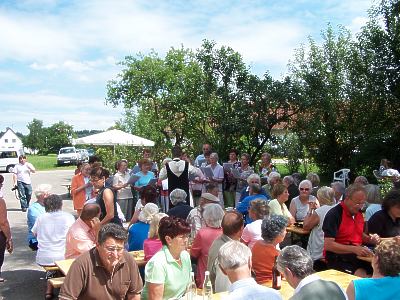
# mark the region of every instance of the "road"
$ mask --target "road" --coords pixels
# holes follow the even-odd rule
[[[12,175],[7,173],[1,173],[5,178],[4,186],[3,190],[7,206],[8,218],[11,228],[14,244],[14,251],[11,255],[6,252],[5,259],[2,269],[2,276],[6,281],[0,284],[0,299],[15,300],[22,300],[26,299],[35,300],[44,298],[46,283],[44,278],[45,274],[42,268],[35,264],[35,257],[36,253],[29,248],[26,241],[27,233],[26,214],[20,210],[19,200],[17,201],[13,192],[11,192],[12,184]],[[61,185],[70,183],[74,170],[59,170],[57,171],[40,171],[32,175],[32,180],[33,190],[39,183],[48,183],[52,185],[52,192],[58,194],[63,197],[63,210],[69,212],[73,213],[72,201],[67,196],[67,188]],[[34,195],[31,201],[36,201]]]

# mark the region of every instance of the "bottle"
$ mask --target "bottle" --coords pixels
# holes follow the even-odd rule
[[[195,300],[196,298],[197,292],[197,288],[194,275],[194,272],[191,272],[191,280],[188,285],[187,287],[186,294],[186,300]]]
[[[278,290],[282,289],[281,288],[281,274],[278,269],[277,266],[277,257],[276,255],[274,265],[272,271],[272,288]]]
[[[205,277],[203,285],[203,300],[211,300],[212,298],[213,291],[212,290],[212,285],[209,274],[209,271],[205,271]]]

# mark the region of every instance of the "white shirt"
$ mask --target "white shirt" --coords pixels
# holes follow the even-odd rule
[[[183,172],[185,168],[185,161],[178,158],[174,158],[174,160],[170,161],[168,164],[170,169],[175,175],[179,177]],[[165,166],[164,165],[160,172],[159,177],[162,180],[167,178],[167,171]],[[197,173],[196,168],[189,164],[188,169],[188,173],[193,176],[196,177]]]
[[[130,176],[128,172],[125,173],[125,174],[118,172],[114,175],[113,180],[113,186],[127,183],[130,178]],[[128,187],[122,188],[117,190],[117,199],[133,199],[132,192],[130,185],[126,186]]]
[[[222,299],[236,300],[253,300],[264,299],[277,300],[281,300],[282,298],[279,292],[271,288],[261,285],[257,284],[253,278],[245,278],[247,279],[242,279],[235,282],[230,286],[228,295],[222,296]]]
[[[261,233],[261,225],[263,220],[259,219],[249,224],[247,224],[243,231],[241,239],[247,243],[248,243],[248,248],[252,249],[254,245],[258,240],[262,240]]]
[[[75,221],[74,217],[69,213],[61,211],[55,211],[57,212],[44,213],[37,218],[32,230],[32,232],[36,235],[38,242],[38,249],[36,259],[36,263],[40,265],[54,265],[55,260],[64,260],[66,236],[69,229]]]
[[[31,179],[30,175],[31,171],[30,169],[35,170],[35,169],[31,163],[25,162],[25,164],[20,164],[20,163],[14,166],[13,171],[14,175],[15,173],[17,177],[17,181],[20,181],[26,184],[31,184]],[[29,165],[29,169],[28,167]]]

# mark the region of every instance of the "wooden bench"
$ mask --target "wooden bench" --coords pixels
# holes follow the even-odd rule
[[[42,266],[45,271],[47,272],[58,271],[60,270],[58,266],[54,265],[55,266]]]
[[[58,278],[54,278],[48,279],[48,280],[53,287],[54,288],[59,288],[63,285],[65,278],[66,277],[56,277]]]

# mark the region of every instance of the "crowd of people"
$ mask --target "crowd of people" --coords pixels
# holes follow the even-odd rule
[[[219,164],[219,155],[211,150],[211,145],[204,144],[202,153],[194,161],[178,147],[172,148],[172,158],[165,158],[160,168],[151,159],[151,152],[146,149],[137,164],[130,166],[127,160],[115,162],[115,173],[111,174],[95,156],[81,165],[71,182],[71,193],[76,216],[62,211],[62,199],[51,192],[51,185],[41,183],[33,190],[37,201],[29,205],[30,195],[21,201],[22,211],[27,207],[28,240],[27,246],[37,252],[36,261],[40,266],[53,266],[56,260],[75,259],[59,292],[59,299],[178,299],[186,294],[191,283],[201,289],[209,277],[214,292],[227,292],[230,299],[281,299],[280,293],[266,286],[273,278],[274,267],[294,289],[294,299],[336,299],[372,299],[381,292],[387,300],[400,291],[400,190],[394,188],[381,198],[378,186],[369,184],[365,177],[358,177],[347,189],[343,182],[333,182],[331,186],[320,186],[319,175],[310,172],[304,180],[298,173],[281,178],[268,153],[261,155],[261,164],[256,170],[249,166],[249,154],[237,152],[232,148],[227,163]],[[0,192],[0,267],[6,250],[13,252],[11,233],[6,216],[4,201]],[[346,291],[335,283],[321,279],[314,272],[333,269],[365,278],[352,281]],[[33,165],[15,169],[16,185],[27,195],[27,181],[20,185],[19,169],[28,174],[35,171]],[[296,240],[287,231],[287,226],[300,226],[311,233]],[[138,267],[133,257],[128,251],[144,250],[146,267]],[[55,295],[52,286],[48,284],[45,297],[50,300]],[[373,257],[371,264],[360,257]],[[22,158],[20,164],[27,164],[26,158]],[[371,287],[371,295],[364,291]],[[194,271],[194,284],[190,273]]]

